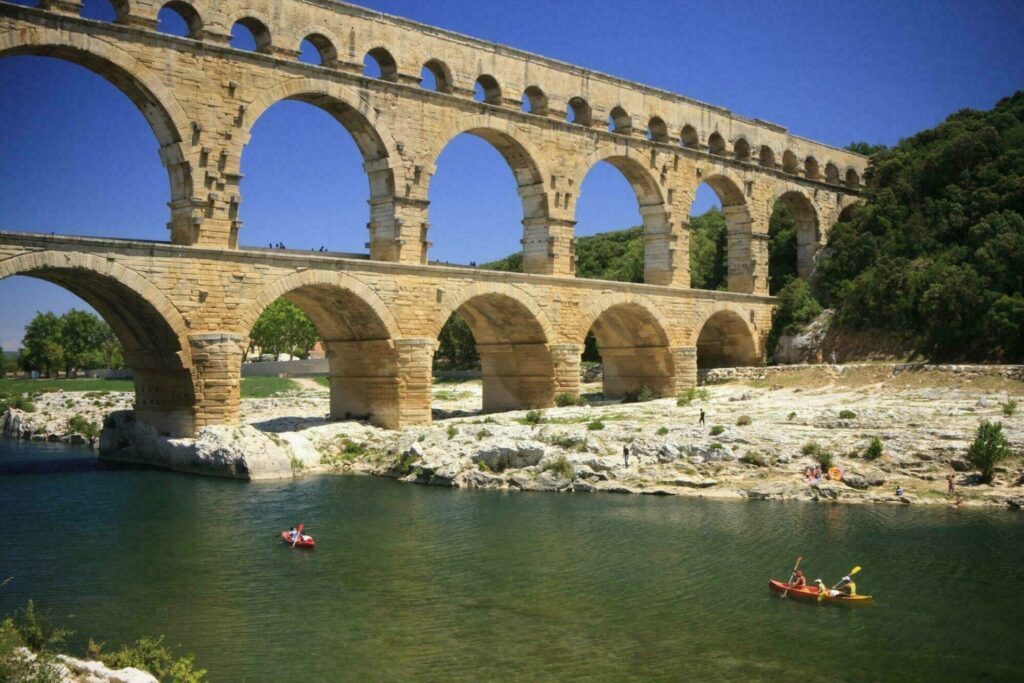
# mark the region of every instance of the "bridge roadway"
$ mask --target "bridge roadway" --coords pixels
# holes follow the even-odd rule
[[[161,433],[186,437],[205,425],[238,423],[241,358],[254,322],[266,307],[283,295],[310,315],[324,341],[331,374],[331,416],[368,416],[376,424],[391,428],[430,423],[431,365],[441,327],[456,312],[468,322],[482,359],[484,411],[547,407],[562,393],[579,395],[581,354],[588,330],[595,334],[604,366],[604,391],[611,397],[648,387],[657,395],[670,395],[695,384],[697,367],[760,363],[774,298],[759,295],[590,280],[566,276],[518,274],[444,265],[426,265],[340,257],[323,253],[221,248],[115,239],[0,232],[0,279],[20,275],[50,281],[78,295],[101,314],[120,340],[135,378],[137,419],[152,423]]]

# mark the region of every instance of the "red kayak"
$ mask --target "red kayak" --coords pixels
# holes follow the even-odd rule
[[[298,540],[294,542],[294,547],[299,548],[315,548],[315,542],[312,536],[304,534],[298,534]],[[293,541],[290,534],[290,531],[282,531],[281,534],[282,541],[289,546],[293,546]]]
[[[786,593],[787,597],[791,597],[797,600],[819,602],[819,590],[817,586],[808,585],[799,587],[770,578],[769,583],[770,590],[777,593]],[[836,596],[828,595],[821,598],[820,603],[832,603],[858,605],[870,604],[873,596],[859,595],[850,596],[840,595]]]

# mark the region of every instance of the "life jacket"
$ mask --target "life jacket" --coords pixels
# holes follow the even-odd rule
[[[847,595],[852,596],[856,595],[856,585],[854,581],[849,581],[843,588],[843,593]]]

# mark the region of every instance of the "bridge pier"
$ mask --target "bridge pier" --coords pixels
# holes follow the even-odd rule
[[[581,380],[580,376],[581,358],[585,347],[580,344],[548,344],[551,355],[554,372],[555,396],[562,394],[569,394],[575,397],[579,397],[581,390]]]
[[[245,336],[229,332],[212,332],[189,335],[193,366],[193,379],[195,402],[194,429],[212,425],[235,425],[239,423],[241,362],[243,350],[249,341]]]
[[[496,343],[492,344],[477,344],[476,348],[480,356],[483,382],[483,412],[493,412],[550,407],[553,403],[555,392],[551,353],[545,343]]]

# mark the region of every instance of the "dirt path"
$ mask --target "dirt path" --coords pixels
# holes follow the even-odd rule
[[[322,392],[327,392],[328,388],[324,386],[312,378],[306,377],[292,377],[291,380],[297,384],[302,390],[306,390]]]

